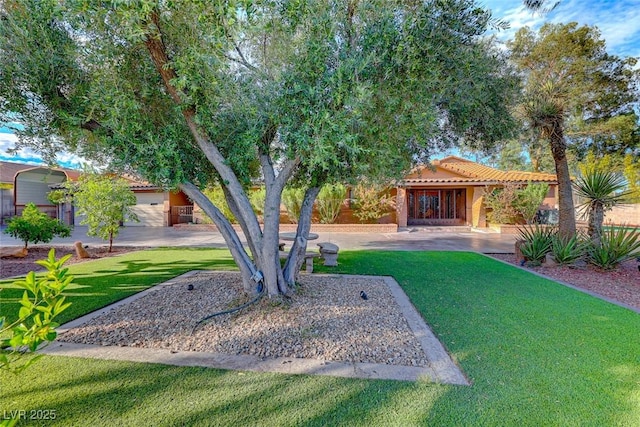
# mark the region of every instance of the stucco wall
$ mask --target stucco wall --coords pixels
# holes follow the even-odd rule
[[[640,226],[640,204],[634,204],[632,205],[623,205],[614,207],[613,209],[605,213],[605,224],[610,222],[616,225],[627,225]]]

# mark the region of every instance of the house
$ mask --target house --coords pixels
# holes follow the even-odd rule
[[[557,208],[557,179],[555,174],[515,171],[502,171],[454,156],[432,161],[432,167],[422,166],[415,169],[400,182],[397,191],[397,222],[399,227],[414,225],[464,225],[476,227],[487,227],[485,206],[483,202],[485,187],[498,187],[508,183],[523,185],[530,183],[543,182],[549,184],[549,191],[540,208],[550,210]]]
[[[3,190],[2,197],[7,199],[7,209],[2,211],[3,219],[15,215],[20,215],[27,203],[33,203],[42,211],[54,218],[58,218],[68,225],[80,224],[81,218],[77,217],[74,207],[67,203],[57,205],[48,200],[47,195],[52,189],[61,188],[62,183],[68,180],[76,181],[82,173],[77,170],[19,164],[6,162],[2,162],[2,176],[3,182],[12,173],[11,185],[7,190]],[[124,176],[136,197],[137,203],[132,209],[138,217],[141,222],[124,223],[128,226],[170,226],[181,221],[183,217],[178,213],[192,209],[193,205],[183,192],[171,192],[129,176]]]

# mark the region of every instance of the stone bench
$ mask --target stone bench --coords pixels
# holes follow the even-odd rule
[[[319,257],[322,255],[316,252],[313,252],[307,251],[304,256],[305,262],[305,270],[308,274],[313,272],[313,262],[314,258]],[[285,259],[289,256],[289,252],[281,251],[280,250],[279,255],[280,259]]]
[[[320,255],[324,260],[324,266],[337,266],[337,261],[339,249],[337,245],[327,242],[321,242],[323,243],[318,243]]]

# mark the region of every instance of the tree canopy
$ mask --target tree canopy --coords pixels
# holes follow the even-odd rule
[[[599,32],[595,27],[584,26],[578,27],[577,23],[563,24],[544,24],[537,33],[527,28],[521,28],[508,46],[511,52],[511,59],[525,79],[523,98],[519,108],[521,117],[529,127],[537,132],[544,141],[548,141],[554,161],[559,184],[560,233],[566,235],[575,234],[575,218],[567,156],[567,144],[581,145],[583,151],[591,148],[624,152],[635,149],[637,142],[633,129],[638,129],[638,121],[633,109],[634,103],[638,101],[638,71],[633,69],[636,62],[635,57],[622,59],[607,53]],[[532,144],[539,140],[533,137]]]
[[[375,0],[221,1],[118,1],[107,3],[97,1],[7,0],[4,7],[0,37],[0,114],[17,113],[26,130],[20,133],[20,142],[52,155],[62,146],[78,148],[82,154],[109,160],[112,166],[135,172],[155,184],[184,190],[212,218],[227,241],[249,290],[252,278],[263,276],[270,295],[288,291],[301,261],[295,254],[304,253],[313,201],[323,183],[356,181],[359,177],[398,176],[419,159],[426,159],[436,149],[463,141],[474,147],[489,147],[514,129],[508,106],[517,83],[500,50],[482,35],[493,22],[490,14],[470,0],[416,2]],[[280,267],[277,250],[278,219],[281,194],[287,182],[308,188],[298,227],[298,237],[283,271]],[[249,253],[245,252],[235,231],[219,210],[199,190],[216,180],[222,185],[229,207],[248,239]],[[255,178],[264,182],[266,191],[262,226],[251,209],[246,189]]]

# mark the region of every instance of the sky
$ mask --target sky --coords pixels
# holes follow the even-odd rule
[[[640,0],[561,0],[559,5],[552,11],[545,15],[535,14],[525,8],[522,4],[522,0],[478,0],[479,5],[492,10],[493,17],[510,23],[510,29],[497,32],[497,37],[504,41],[511,39],[517,30],[525,25],[536,30],[545,22],[562,23],[576,22],[580,25],[596,26],[601,31],[601,36],[606,42],[608,52],[622,57],[632,56],[640,58]],[[17,138],[7,127],[0,127],[0,160],[32,164],[40,164],[40,157],[30,150],[22,150],[15,154],[10,154],[6,151],[14,145]],[[61,166],[75,168],[79,167],[83,160],[71,154],[61,153],[58,160]]]

